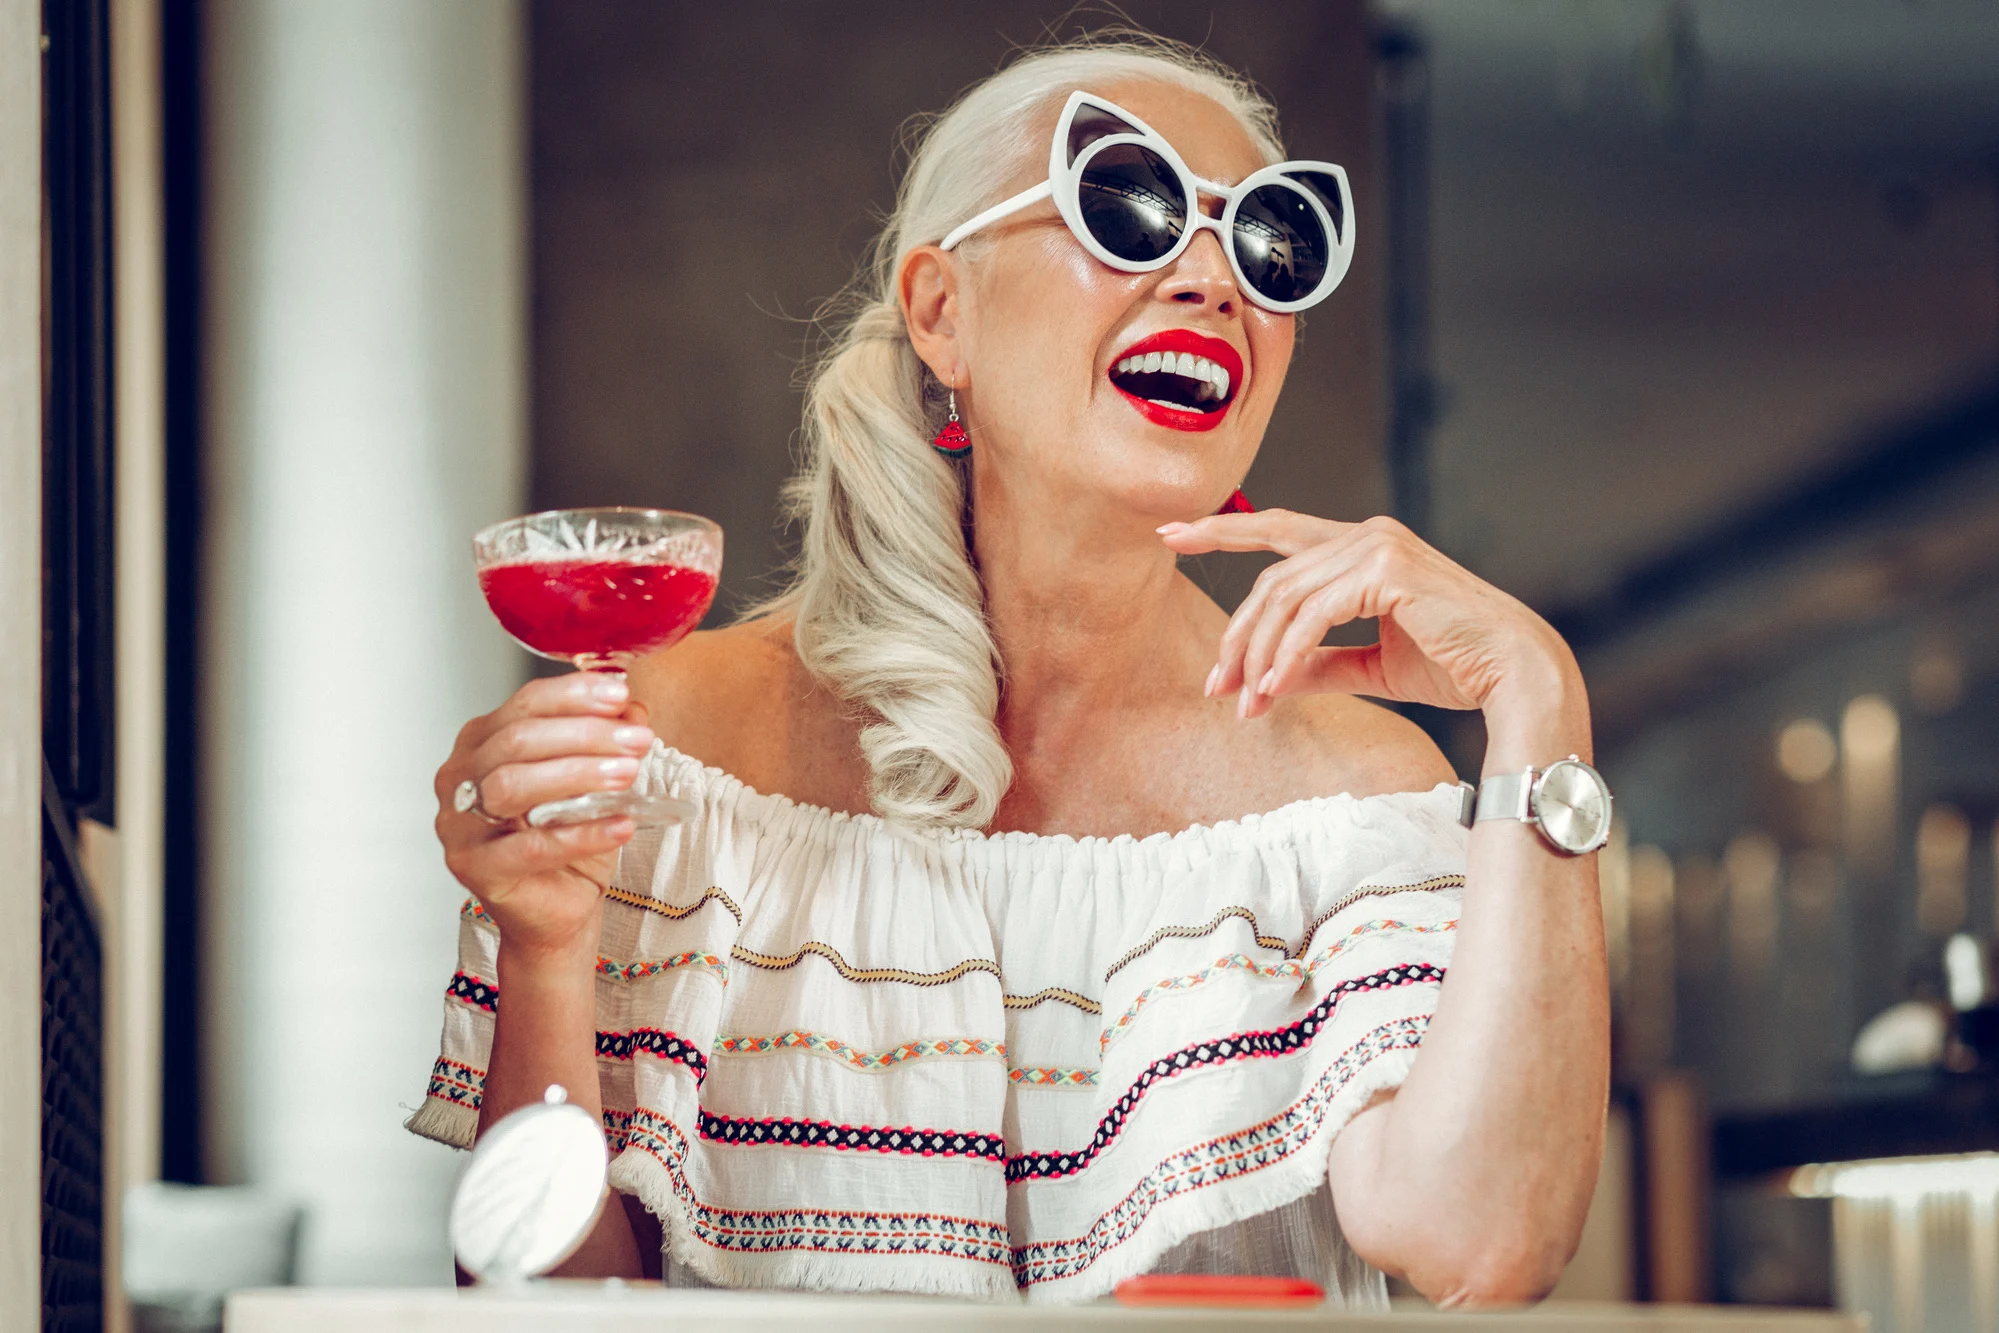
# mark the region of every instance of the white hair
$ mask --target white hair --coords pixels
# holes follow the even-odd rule
[[[830,309],[828,346],[809,370],[800,468],[785,489],[787,515],[803,524],[802,546],[788,588],[750,613],[792,615],[799,658],[813,675],[867,719],[858,741],[870,770],[870,803],[885,818],[916,824],[978,828],[988,825],[1014,776],[997,724],[1001,666],[969,548],[968,465],[949,461],[930,444],[944,417],[944,390],[914,353],[897,300],[896,271],[909,249],[939,242],[952,228],[996,202],[1022,162],[1045,156],[1049,116],[1073,92],[1144,81],[1174,84],[1205,96],[1234,114],[1268,163],[1282,159],[1273,106],[1246,79],[1193,49],[1145,33],[1116,32],[1030,51],[963,94],[952,107],[917,131],[895,209],[851,287]]]

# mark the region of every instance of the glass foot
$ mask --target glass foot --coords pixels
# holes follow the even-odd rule
[[[532,808],[527,815],[527,824],[537,828],[578,824],[620,815],[629,815],[641,826],[668,825],[691,819],[698,811],[692,802],[661,793],[643,793],[627,790],[591,793],[579,797],[543,803]]]

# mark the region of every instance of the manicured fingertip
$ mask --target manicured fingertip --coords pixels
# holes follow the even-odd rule
[[[1175,534],[1188,528],[1188,524],[1183,522],[1175,521],[1157,527],[1155,532],[1163,536]]]
[[[630,694],[629,684],[623,676],[606,673],[593,673],[595,677],[589,686],[592,698],[601,703],[622,706],[629,700]]]
[[[1266,696],[1271,694],[1276,684],[1278,676],[1278,670],[1274,666],[1265,672],[1257,687],[1257,693]]]
[[[1248,720],[1249,712],[1251,701],[1251,692],[1246,682],[1240,690],[1238,694],[1237,712],[1239,720]]]

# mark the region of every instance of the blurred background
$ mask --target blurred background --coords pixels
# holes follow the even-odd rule
[[[528,508],[625,503],[702,511],[729,534],[719,619],[770,589],[789,549],[773,500],[792,459],[812,314],[847,281],[892,197],[903,128],[1028,44],[1116,21],[1114,13],[1011,0],[753,8],[610,0],[45,0],[44,724],[43,1180],[44,1307],[123,1318],[120,1270],[151,1317],[199,1325],[213,1290],[251,1280],[354,1284],[450,1282],[443,1218],[457,1162],[400,1130],[430,1071],[460,896],[434,849],[430,776],[464,718],[492,707],[531,669],[479,602],[466,539],[481,524]],[[1848,1306],[1892,1330],[1999,1327],[1998,1003],[1990,960],[1999,906],[1999,5],[1957,0],[1133,0],[1124,16],[1241,67],[1275,97],[1291,151],[1346,164],[1359,202],[1357,264],[1338,296],[1306,318],[1298,359],[1246,491],[1254,501],[1352,519],[1387,511],[1551,618],[1582,656],[1619,820],[1602,876],[1617,1004],[1612,1131],[1590,1232],[1560,1296]],[[158,1247],[195,1226],[282,1239],[245,1271],[199,1272]],[[1475,718],[1420,717],[1469,777],[1483,745]],[[1210,556],[1193,571],[1226,604],[1245,590],[1256,563]]]

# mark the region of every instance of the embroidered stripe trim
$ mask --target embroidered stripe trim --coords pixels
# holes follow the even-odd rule
[[[1464,887],[1464,877],[1459,874],[1445,874],[1408,885],[1364,885],[1346,893],[1309,925],[1294,949],[1280,937],[1264,934],[1254,912],[1243,906],[1232,906],[1220,912],[1206,924],[1198,926],[1167,926],[1158,930],[1112,965],[1103,976],[1106,982],[1167,939],[1198,939],[1213,933],[1232,918],[1248,922],[1258,946],[1278,951],[1291,958],[1300,957],[1321,927],[1346,908],[1368,897]]]
[[[1143,942],[1128,952],[1109,968],[1103,976],[1108,983],[1116,974],[1168,939],[1198,939],[1213,933],[1230,919],[1240,919],[1248,922],[1258,946],[1289,954],[1288,946],[1282,938],[1262,934],[1255,912],[1245,907],[1233,906],[1222,911],[1203,926],[1168,926],[1157,930]]]
[[[599,955],[596,962],[596,974],[609,979],[630,982],[689,966],[707,968],[716,972],[727,983],[727,962],[719,956],[701,951],[688,951],[668,958],[653,960],[616,960]],[[480,981],[462,972],[454,976],[447,994],[492,1012],[498,992],[497,984],[490,982],[480,982],[488,992],[484,998],[476,998],[467,988],[461,988],[461,979]],[[492,919],[475,898],[468,898],[461,910],[462,916],[492,924]],[[709,895],[704,895],[703,902],[711,895],[722,901],[733,911],[737,910],[719,890],[711,890]],[[689,914],[702,904],[698,903],[682,912]]]
[[[600,1030],[595,1035],[595,1052],[598,1057],[617,1060],[630,1060],[641,1054],[680,1064],[693,1074],[697,1087],[706,1079],[707,1059],[696,1046],[672,1032],[654,1028],[638,1028],[622,1032]]]
[[[712,901],[718,903],[734,917],[740,927],[743,919],[742,910],[729,895],[718,887],[710,887],[692,904],[685,906],[673,906],[647,895],[638,893],[612,885],[604,889],[604,896],[613,901],[657,914],[672,920],[680,920],[692,915]]]
[[[689,951],[663,959],[621,961],[599,956],[596,965],[597,975],[613,980],[629,982],[643,979],[686,967],[704,968],[714,971],[726,985],[728,966],[726,961],[717,955],[700,951]]]
[[[473,974],[461,970],[454,973],[447,986],[447,998],[490,1013],[496,1013],[499,993],[497,983],[483,979]]]
[[[1022,1287],[1078,1275],[1139,1231],[1159,1202],[1249,1174],[1286,1159],[1313,1140],[1341,1092],[1364,1067],[1383,1054],[1418,1048],[1429,1020],[1418,1015],[1375,1028],[1339,1058],[1296,1103],[1266,1121],[1179,1152],[1158,1165],[1081,1236],[1013,1247],[1004,1222],[941,1215],[808,1209],[781,1211],[722,1210],[701,1201],[687,1182],[683,1168],[688,1149],[686,1137],[670,1120],[642,1106],[629,1113],[604,1113],[614,1153],[629,1145],[661,1163],[671,1190],[686,1209],[692,1236],[715,1249],[744,1254],[803,1252],[891,1257],[914,1256],[953,1259],[1008,1266]]]
[[[1429,1020],[1417,1015],[1375,1028],[1337,1059],[1299,1100],[1272,1119],[1173,1154],[1146,1174],[1118,1204],[1098,1218],[1083,1235],[1069,1239],[1035,1242],[1013,1249],[1015,1280],[1022,1287],[1076,1276],[1138,1232],[1155,1208],[1169,1198],[1258,1171],[1284,1160],[1309,1144],[1324,1124],[1334,1102],[1361,1069],[1384,1054],[1419,1048]]]
[[[719,1056],[757,1056],[790,1050],[829,1056],[859,1070],[876,1073],[910,1061],[935,1057],[986,1058],[1005,1059],[1005,1044],[988,1038],[954,1037],[915,1040],[878,1052],[863,1051],[837,1038],[810,1031],[798,1030],[772,1035],[731,1035],[718,1037],[712,1051]]]
[[[479,1109],[483,1101],[483,1088],[486,1076],[486,1071],[446,1057],[440,1057],[435,1061],[425,1096],[475,1110]]]
[[[1291,959],[1277,964],[1262,964],[1240,953],[1223,956],[1199,972],[1163,979],[1139,992],[1125,1012],[1100,1034],[1100,1053],[1104,1053],[1120,1039],[1147,1005],[1162,995],[1190,990],[1230,971],[1243,971],[1262,978],[1289,981],[1302,985],[1309,981],[1318,971],[1364,936],[1442,933],[1456,929],[1456,919],[1431,925],[1406,923],[1392,919],[1379,919],[1363,923],[1304,964]]]
[[[1008,994],[1003,996],[1003,1007],[1012,1010],[1026,1010],[1034,1008],[1043,1003],[1052,1001],[1070,1005],[1089,1015],[1096,1016],[1102,1013],[1101,1004],[1066,988],[1048,987],[1031,995],[1021,996]]]
[[[643,1107],[627,1115],[615,1141],[621,1149],[626,1143],[662,1164],[671,1190],[686,1210],[692,1236],[715,1249],[750,1254],[801,1251],[832,1254],[892,1257],[915,1256],[965,1260],[1004,1267],[1012,1266],[1010,1239],[1004,1221],[924,1214],[806,1209],[782,1211],[723,1210],[703,1202],[694,1193],[682,1170],[689,1143],[672,1121]]]
[[[1024,1153],[1007,1159],[1006,1173],[1009,1183],[1036,1178],[1059,1178],[1081,1172],[1113,1143],[1153,1085],[1191,1070],[1246,1059],[1287,1055],[1305,1049],[1330,1020],[1341,1002],[1351,994],[1443,981],[1445,969],[1426,962],[1394,966],[1362,977],[1341,980],[1300,1020],[1285,1027],[1268,1031],[1243,1033],[1191,1046],[1152,1062],[1124,1092],[1102,1118],[1088,1146],[1068,1153]]]
[[[976,972],[988,973],[998,979],[1001,975],[998,963],[987,959],[969,959],[943,971],[926,973],[896,968],[857,969],[848,963],[836,948],[819,941],[807,941],[789,955],[780,956],[761,953],[739,945],[731,949],[731,958],[765,970],[782,971],[797,965],[808,955],[816,956],[830,963],[842,978],[853,983],[896,982],[919,986],[934,986],[946,984]]]
[[[702,1111],[698,1113],[699,1134],[702,1139],[734,1146],[828,1147],[844,1151],[866,1151],[926,1156],[971,1157],[998,1163],[1005,1161],[1005,1146],[1001,1136],[948,1130],[837,1125],[829,1122],[782,1119],[753,1120],[721,1116]]]
[[[948,984],[974,973],[985,973],[1004,981],[998,962],[980,958],[968,959],[942,971],[925,973],[896,968],[855,969],[834,947],[819,941],[808,941],[788,955],[769,955],[738,945],[731,949],[731,958],[761,969],[781,972],[799,964],[808,954],[826,960],[844,980],[854,983],[894,982],[925,987]],[[1068,1004],[1094,1016],[1101,1013],[1101,1004],[1067,988],[1051,987],[1027,996],[1003,995],[1003,1007],[1010,1009],[1030,1009],[1048,1000]]]
[[[1017,1084],[1056,1088],[1070,1088],[1093,1087],[1098,1083],[1099,1071],[1092,1069],[1074,1068],[1043,1067],[1039,1068],[1010,1068],[1008,1072],[1009,1080]]]
[[[1414,892],[1431,892],[1453,889],[1462,890],[1465,886],[1465,877],[1457,872],[1430,877],[1417,883],[1405,885],[1362,885],[1341,896],[1335,903],[1312,922],[1305,932],[1297,949],[1287,955],[1294,958],[1301,957],[1319,930],[1336,916],[1354,904],[1367,898]]]

